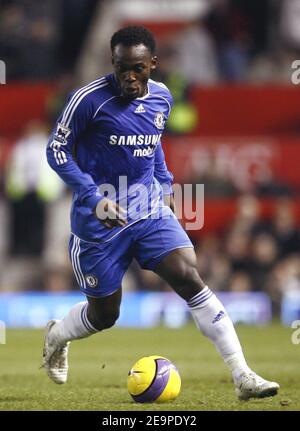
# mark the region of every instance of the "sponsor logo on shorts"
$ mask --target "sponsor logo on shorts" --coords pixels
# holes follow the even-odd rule
[[[94,288],[97,287],[98,283],[98,281],[97,277],[91,274],[87,274],[86,276],[85,274],[85,279],[87,284],[90,288]]]

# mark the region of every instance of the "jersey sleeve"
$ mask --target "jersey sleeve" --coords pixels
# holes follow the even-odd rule
[[[164,195],[169,195],[173,193],[172,187],[172,183],[174,178],[172,174],[168,169],[165,161],[165,157],[161,142],[159,142],[156,149],[155,153],[154,172],[154,176],[160,183],[163,187],[163,191]],[[164,90],[162,94],[163,99],[167,102],[168,106],[168,112],[166,116],[168,120],[173,104],[173,99],[171,94],[167,87],[162,83],[157,84]]]
[[[171,172],[167,169],[167,166],[165,161],[165,157],[161,143],[159,142],[156,148],[155,154],[154,169],[154,176],[159,182],[163,187],[163,193],[166,195],[172,194],[173,190],[172,189],[173,176]]]
[[[47,158],[48,162],[51,167],[78,197],[82,204],[93,210],[97,204],[103,197],[99,192],[97,186],[90,175],[86,172],[82,171],[72,156],[74,149],[75,142],[87,127],[92,115],[92,105],[88,97],[82,98],[77,92],[70,96],[69,100],[66,106],[58,120],[51,134],[47,147]]]

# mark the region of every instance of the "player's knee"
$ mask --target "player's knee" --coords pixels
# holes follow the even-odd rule
[[[177,272],[177,275],[171,285],[174,289],[181,297],[187,301],[192,298],[202,290],[205,286],[199,275],[198,270],[195,266],[191,265],[186,265],[181,271]]]
[[[101,320],[102,325],[103,329],[108,329],[114,326],[119,317],[119,313],[117,313],[113,315],[106,316],[103,318]]]
[[[176,277],[178,282],[183,285],[188,286],[196,286],[200,285],[201,281],[198,271],[196,267],[192,265],[182,265],[182,267],[178,269],[177,277]]]
[[[193,267],[191,267],[187,270],[186,277],[186,281],[185,283],[187,287],[189,287],[191,292],[193,292],[201,290],[205,287],[203,282],[201,279],[197,268]]]
[[[100,331],[111,328],[116,322],[119,316],[119,310],[115,310],[115,311],[108,314],[98,313],[90,313],[89,316],[90,323],[98,330]]]

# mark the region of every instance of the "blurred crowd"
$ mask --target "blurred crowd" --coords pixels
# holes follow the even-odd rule
[[[69,213],[71,201],[71,195],[57,176],[47,165],[44,155],[48,132],[44,124],[32,120],[14,146],[7,160],[2,179],[2,200],[0,197],[0,290],[37,290],[60,291],[78,289],[69,260],[67,249],[70,229],[69,224]],[[218,194],[215,189],[209,186],[205,192],[205,199],[229,198],[234,200],[235,214],[229,224],[224,225],[222,231],[202,233],[196,240],[191,232],[198,260],[199,271],[206,283],[215,291],[263,291],[269,293],[274,302],[274,310],[279,311],[281,297],[285,292],[300,289],[300,233],[296,218],[295,196],[290,189],[274,187],[277,193],[265,191],[263,198],[272,198],[273,208],[267,219],[262,211],[262,203],[259,188],[252,193],[243,193],[235,187],[228,195],[228,181],[218,179]],[[133,262],[124,280],[124,290],[169,290],[168,285],[152,272],[142,270]]]
[[[49,126],[53,124],[65,101],[65,97],[74,85],[74,71],[80,58],[87,35],[92,26],[97,24],[93,19],[97,7],[104,1],[94,0],[46,0],[39,2],[32,0],[0,0],[0,59],[7,61],[7,81],[56,80],[58,93],[48,103],[48,125],[35,120],[27,124],[1,165],[1,140],[0,148],[0,290],[38,290],[61,291],[77,289],[68,254],[70,193],[46,164],[44,153],[49,133]],[[289,82],[291,62],[300,55],[300,2],[296,0],[212,0],[204,15],[172,32],[159,41],[158,52],[161,61],[155,77],[169,85],[175,100],[174,113],[178,104],[185,115],[184,128],[189,117],[192,124],[196,120],[188,105],[184,106],[187,88],[193,84],[210,85],[222,82]],[[264,291],[270,293],[275,310],[279,312],[280,300],[284,292],[300,288],[300,236],[294,204],[295,190],[273,178],[262,178],[255,188],[245,191],[213,169],[209,169],[200,176],[193,179],[194,183],[205,183],[205,198],[233,198],[236,203],[235,217],[219,233],[203,233],[195,243],[200,273],[207,284],[215,291]],[[124,290],[169,290],[168,286],[152,272],[140,270],[134,262],[124,279]],[[267,220],[261,213],[261,198],[274,199],[274,208]],[[179,131],[179,122],[177,116],[173,123],[173,131]],[[169,126],[172,133],[172,118]]]
[[[267,219],[262,218],[260,199],[253,195],[241,195],[238,200],[235,217],[228,226],[224,228],[223,235],[206,235],[196,246],[199,269],[207,283],[217,290],[242,291],[264,291],[270,294],[277,312],[282,294],[291,290],[299,290],[300,286],[300,232],[296,222],[294,201],[288,197],[278,197],[275,201],[275,205],[271,217]]]
[[[271,82],[289,82],[291,63],[298,58],[300,50],[300,6],[298,0],[217,0],[211,2],[205,15],[183,27],[181,31],[171,34],[161,46],[161,58],[167,56],[167,61],[163,62],[166,74],[175,73],[179,74],[190,83],[205,85],[215,84],[219,82],[250,82],[254,83]]]
[[[198,264],[199,272],[206,284],[215,291],[246,292],[256,291],[268,293],[271,298],[275,315],[280,312],[280,305],[283,294],[300,289],[300,230],[296,223],[294,202],[290,198],[284,197],[276,199],[274,209],[271,218],[266,219],[262,218],[260,201],[255,195],[240,195],[237,200],[235,217],[229,225],[225,226],[222,232],[203,234],[200,240],[194,241]],[[168,285],[161,280],[156,274],[146,271],[139,271],[133,266],[131,275],[135,281],[137,289],[149,290],[169,290]],[[127,287],[132,288],[132,283]]]
[[[191,22],[183,23],[173,30],[158,39],[158,51],[161,61],[160,75],[175,74],[190,83],[209,85],[220,81],[230,82],[251,81],[249,82],[289,81],[291,62],[297,58],[300,51],[300,6],[298,0],[198,0],[207,5],[202,14]],[[106,4],[106,0],[46,0],[39,2],[32,0],[0,0],[0,58],[7,63],[8,80],[35,80],[56,79],[61,75],[73,72],[80,59],[86,39],[93,28],[100,25],[101,7]],[[110,65],[102,65],[103,61],[110,61],[110,56],[97,51],[99,68],[107,70]]]
[[[26,80],[31,81],[56,79],[63,74],[73,69],[81,50],[86,33],[98,0],[44,0],[40,2],[33,0],[0,0],[0,58],[7,63],[7,81]]]

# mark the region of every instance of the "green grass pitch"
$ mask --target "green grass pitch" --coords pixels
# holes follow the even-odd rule
[[[1,367],[0,372],[0,410],[90,410],[107,411],[130,410],[149,410],[153,411],[190,410],[300,410],[300,390],[299,381],[300,345],[294,345],[291,341],[292,330],[276,324],[264,327],[254,327],[238,326],[237,331],[250,366],[264,377],[280,382],[281,389],[277,397],[241,402],[236,399],[229,372],[208,340],[203,337],[193,325],[190,324],[181,329],[170,329],[163,327],[152,329],[132,329],[114,328],[84,340],[76,341],[71,344],[69,361],[70,367],[68,383],[62,386],[56,385],[49,380],[44,370],[40,369],[43,334],[42,330],[7,330],[7,344],[0,346]],[[182,379],[182,389],[180,395],[174,402],[166,404],[135,404],[127,393],[126,382],[128,370],[139,357],[156,354],[168,357],[179,369]]]

